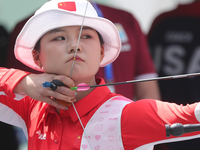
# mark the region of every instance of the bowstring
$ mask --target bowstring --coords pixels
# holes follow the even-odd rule
[[[72,78],[72,75],[74,66],[77,53],[79,44],[82,31],[83,27],[86,14],[88,6],[88,2],[89,4],[88,0],[85,1],[87,1],[84,14],[82,23],[81,28],[79,34],[79,35],[76,47],[74,56],[71,69],[70,73],[70,77],[68,78]],[[88,136],[87,136],[84,125],[83,124],[76,108],[73,102],[72,105],[74,109],[80,123],[83,130],[83,134],[85,135],[90,146],[92,150],[93,150],[93,148]]]
[[[82,23],[81,28],[80,30],[78,39],[76,47],[74,56],[71,69],[70,74],[70,79],[72,76],[73,70],[76,57],[78,49],[79,44],[82,31],[85,18],[87,10],[88,4],[89,3],[88,0],[85,1],[87,1],[85,10]]]

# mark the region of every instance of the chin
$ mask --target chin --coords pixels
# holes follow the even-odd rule
[[[72,80],[76,82],[84,81],[85,77],[84,79],[84,76],[80,75],[73,75],[72,73]]]
[[[60,68],[57,72],[57,74],[62,75],[64,75],[69,77],[70,75],[70,70],[64,69],[60,70]]]
[[[94,80],[95,82],[95,76],[94,75],[88,76],[89,75],[85,75],[81,74],[83,75],[72,75],[72,80],[77,84],[84,83],[89,84],[93,82]]]

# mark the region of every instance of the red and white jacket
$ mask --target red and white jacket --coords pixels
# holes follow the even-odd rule
[[[25,76],[29,73],[12,69],[0,68],[0,120],[2,121],[22,128],[28,140],[28,150],[40,150],[44,149],[53,150],[76,150],[80,149],[81,142],[82,140],[83,130],[72,105],[67,111],[61,110],[59,114],[56,112],[55,108],[45,103],[33,99],[27,96],[16,94],[12,92],[17,83]],[[195,124],[200,122],[200,104],[198,103],[184,106],[155,100],[147,99],[129,103],[124,106],[120,118],[121,125],[120,130],[124,150],[147,150],[152,149],[155,144],[196,138],[200,137],[199,132],[197,132],[186,134],[180,137],[174,137],[166,138],[165,124],[181,123],[184,124]],[[82,121],[84,127],[86,127],[89,121],[102,105],[111,98],[119,95],[110,92],[110,90],[106,87],[98,87],[91,92],[91,93],[81,100],[75,103],[75,106]],[[104,83],[103,79],[97,77],[96,81],[100,84]],[[94,147],[95,150],[100,150],[100,147]],[[95,146],[95,143],[91,144]]]

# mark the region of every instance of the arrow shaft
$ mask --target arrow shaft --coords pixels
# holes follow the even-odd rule
[[[171,76],[161,77],[153,78],[145,79],[133,80],[121,82],[111,83],[104,84],[100,85],[95,85],[89,87],[91,88],[103,86],[108,86],[113,85],[124,84],[133,83],[142,82],[149,81],[162,80],[173,79],[184,78],[189,77],[200,76],[200,73],[193,73],[191,74],[187,74],[179,75]]]

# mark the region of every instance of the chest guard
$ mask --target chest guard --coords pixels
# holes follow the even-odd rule
[[[117,96],[110,99],[103,104],[102,105],[94,114],[87,124],[85,128],[85,130],[82,136],[82,138],[80,150],[124,150],[121,134],[121,117],[122,111],[126,104],[127,104],[134,101],[131,101],[131,100],[121,96]]]

